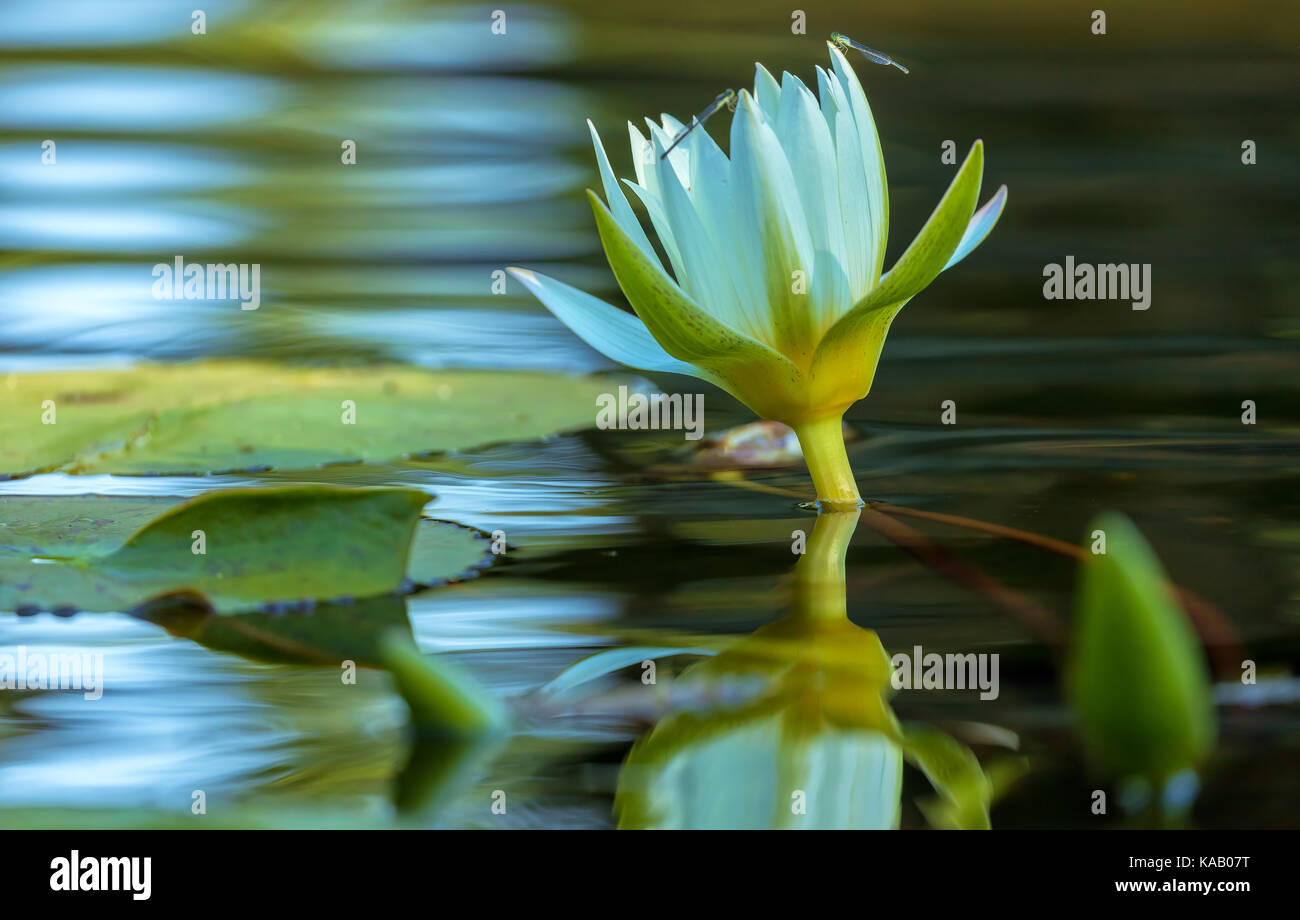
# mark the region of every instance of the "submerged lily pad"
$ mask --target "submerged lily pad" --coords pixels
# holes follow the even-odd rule
[[[0,496],[0,610],[127,611],[158,595],[182,591],[200,592],[216,612],[309,606],[313,600],[366,597],[400,591],[409,584],[434,584],[463,576],[490,558],[488,542],[476,532],[452,523],[420,519],[420,510],[430,496],[414,489],[346,488],[319,485],[213,491],[186,503],[172,499],[83,496]]]
[[[71,373],[11,374],[0,380],[0,478],[44,472],[139,474],[196,474],[268,468],[300,469],[341,462],[384,462],[408,456],[542,437],[593,423],[596,397],[612,385],[607,379],[534,372],[433,371],[399,367],[308,369],[247,362],[209,361],[182,365],[143,365],[129,369]]]

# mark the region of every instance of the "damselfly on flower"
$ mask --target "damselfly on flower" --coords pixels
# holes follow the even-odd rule
[[[841,33],[832,33],[830,41],[844,51],[850,49],[858,51],[875,63],[887,66],[894,66],[906,74],[910,73],[909,69],[893,59],[892,57],[853,40]]]
[[[976,213],[983,163],[983,144],[977,140],[931,217],[889,272],[882,274],[888,224],[886,177],[874,121],[859,80],[837,46],[829,45],[833,68],[818,68],[819,99],[798,79],[786,73],[780,85],[760,64],[753,93],[742,91],[730,133],[730,159],[703,130],[695,130],[665,158],[659,158],[685,126],[666,115],[661,125],[648,121],[649,139],[630,126],[637,182],[626,184],[645,207],[669,262],[664,266],[618,182],[594,127],[589,123],[607,204],[588,191],[605,253],[635,316],[563,283],[525,269],[510,269],[553,313],[593,347],[620,363],[645,370],[688,374],[714,383],[766,418],[785,422],[796,431],[823,507],[857,507],[860,498],[844,447],[840,418],[848,407],[868,394],[889,326],[900,309],[943,270],[964,258],[990,231],[1006,203],[1004,186]]]
[[[725,106],[734,113],[737,103],[737,96],[734,90],[727,89],[716,97],[714,101],[704,110],[692,119],[691,123],[681,132],[667,149],[660,155],[660,159],[664,158],[696,127],[702,124],[722,107]]]

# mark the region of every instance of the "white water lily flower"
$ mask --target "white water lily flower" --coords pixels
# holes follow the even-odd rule
[[[977,140],[931,217],[890,271],[882,274],[888,227],[888,201],[884,164],[871,111],[858,78],[840,51],[829,44],[833,68],[818,68],[818,96],[787,72],[779,83],[759,64],[753,94],[742,90],[730,134],[730,160],[703,129],[696,129],[664,159],[660,157],[685,126],[666,114],[661,125],[647,120],[649,139],[629,124],[637,182],[624,181],[645,207],[670,266],[661,261],[615,177],[596,130],[589,121],[607,204],[588,191],[606,256],[635,316],[560,282],[525,269],[511,268],[510,272],[589,345],[618,362],[635,368],[691,375],[718,385],[763,417],[787,423],[796,431],[823,507],[857,506],[861,503],[842,440],[841,419],[846,409],[869,392],[889,325],[900,309],[944,270],[962,259],[988,235],[1006,203],[1005,185],[976,213],[983,163],[982,143]]]

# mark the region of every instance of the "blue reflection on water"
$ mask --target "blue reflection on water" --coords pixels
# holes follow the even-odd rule
[[[162,251],[165,255],[191,247],[231,246],[240,242],[249,235],[248,215],[234,210],[210,205],[194,205],[182,208],[160,200],[154,205],[137,203],[109,208],[89,204],[67,205],[7,205],[0,208],[0,244],[10,248],[34,247],[49,250],[90,250],[116,252]]]
[[[272,110],[284,101],[284,90],[267,78],[219,71],[150,67],[93,67],[82,65],[39,65],[8,68],[0,74],[0,126],[49,132],[76,130],[123,131],[171,131],[192,130],[244,121]]]
[[[306,26],[301,37],[304,57],[324,66],[362,70],[414,70],[431,68],[454,70],[458,72],[521,70],[561,62],[571,57],[575,44],[567,19],[561,12],[544,8],[514,5],[505,13],[504,33],[488,28],[497,7],[488,5],[442,6],[437,19],[411,18],[411,12],[389,6],[385,20],[325,19]]]
[[[99,47],[167,39],[190,35],[194,5],[191,0],[43,0],[37,3],[12,3],[0,6],[0,47],[20,48]],[[227,0],[205,0],[203,7],[209,18],[219,22],[249,4]]]
[[[0,145],[0,186],[7,201],[20,195],[45,202],[52,196],[72,198],[87,195],[130,197],[146,191],[180,190],[187,191],[229,187],[256,181],[256,173],[250,165],[241,162],[229,153],[196,146],[118,141],[77,140],[57,147],[57,169],[42,164],[30,143]]]

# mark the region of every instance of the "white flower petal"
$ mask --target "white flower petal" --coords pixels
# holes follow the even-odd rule
[[[759,326],[759,317],[765,315],[766,298],[761,278],[746,271],[739,255],[742,242],[737,238],[734,224],[733,195],[730,183],[730,161],[707,132],[696,129],[683,144],[689,147],[689,159],[691,174],[688,191],[700,221],[719,258],[720,267],[727,272],[737,297],[743,327],[753,333]]]
[[[689,183],[689,155],[685,146],[679,143],[666,157],[666,161],[672,168],[678,182],[685,188]],[[676,135],[671,135],[650,119],[645,120],[651,136],[651,141],[655,146],[653,164],[657,170],[660,164],[660,160],[666,150],[673,145]],[[659,197],[663,196],[663,174],[661,171],[660,180]]]
[[[840,210],[840,197],[836,151],[831,135],[816,99],[802,82],[788,74],[783,74],[778,135],[790,165],[798,195],[807,219],[815,260],[810,289],[812,306],[821,325],[828,326],[835,316],[849,308],[853,301],[844,264],[846,260],[844,232]]]
[[[729,170],[729,162],[727,157],[707,130],[702,126],[692,131],[680,146],[687,150],[688,176],[685,186],[692,199],[697,200],[700,196],[712,194],[718,182],[725,188]]]
[[[974,213],[952,257],[945,265],[943,271],[951,267],[963,259],[986,238],[999,218],[1005,205],[1007,194],[1007,186],[1003,185],[988,202]]]
[[[521,268],[510,267],[506,270],[526,287],[559,319],[590,346],[618,363],[644,370],[685,374],[713,382],[712,376],[691,365],[671,357],[656,341],[640,319],[578,289],[549,277]]]
[[[685,126],[684,124],[668,113],[661,113],[661,124],[664,131],[674,138],[684,130]]]
[[[999,218],[1005,204],[1007,195],[1007,186],[1003,185],[994,196],[972,216],[954,253],[940,271],[945,271],[962,260],[985,239]],[[889,271],[882,275],[882,282],[888,277]]]
[[[683,264],[672,225],[668,219],[661,198],[646,187],[623,180],[625,185],[635,193],[646,208],[657,236],[668,257],[674,273],[680,280]],[[648,181],[658,188],[658,170],[654,167],[647,167],[645,172]],[[656,257],[653,261],[662,268],[662,262]]]
[[[774,124],[779,114],[780,86],[770,72],[760,63],[756,63],[756,74],[755,78],[754,99],[757,103],[762,119],[770,123]]]
[[[874,254],[874,240],[866,180],[863,174],[863,163],[858,143],[859,136],[848,111],[840,111],[836,117],[836,147],[841,219],[844,237],[845,255],[844,263],[853,303],[863,296],[875,285],[870,262]]]
[[[761,119],[752,96],[742,91],[738,111],[732,123],[731,152],[731,184],[735,198],[734,225],[749,270],[764,281],[770,327],[766,339],[797,363],[816,342],[810,342],[812,321],[808,313],[806,296],[792,294],[796,270],[810,280],[814,267],[813,249],[803,208],[799,200],[789,163],[773,130]]]
[[[752,325],[741,313],[741,305],[727,267],[727,254],[719,252],[707,231],[685,189],[670,175],[664,175],[671,167],[661,162],[661,185],[665,193],[662,203],[667,219],[672,226],[682,264],[677,280],[684,291],[708,313],[731,327],[745,331]]]
[[[883,156],[870,107],[856,74],[843,55],[834,45],[829,45],[836,74],[847,98],[858,133],[858,144],[863,160],[863,170],[867,185],[867,194],[874,245],[871,253],[869,282],[873,287],[879,278],[884,260],[888,229],[888,208],[887,185]]]
[[[823,68],[818,65],[817,69],[819,90],[819,100],[822,113],[833,138],[836,138],[836,123],[839,112],[847,110],[847,100],[844,99],[842,89],[837,78],[833,77]]]
[[[722,387],[764,417],[779,419],[794,416],[802,406],[801,397],[807,384],[803,371],[777,349],[735,329],[704,311],[657,265],[645,257],[625,233],[596,193],[588,191],[587,195],[607,257],[624,294],[655,340],[672,356],[712,373]]]
[[[625,232],[651,257],[657,261],[658,257],[650,243],[615,176],[598,133],[592,121],[587,120],[596,154],[601,179],[607,203],[613,215]]]
[[[657,175],[655,170],[651,168],[654,164],[653,146],[639,131],[633,123],[628,121],[629,136],[634,166],[638,184],[644,187],[654,195],[658,195]]]

